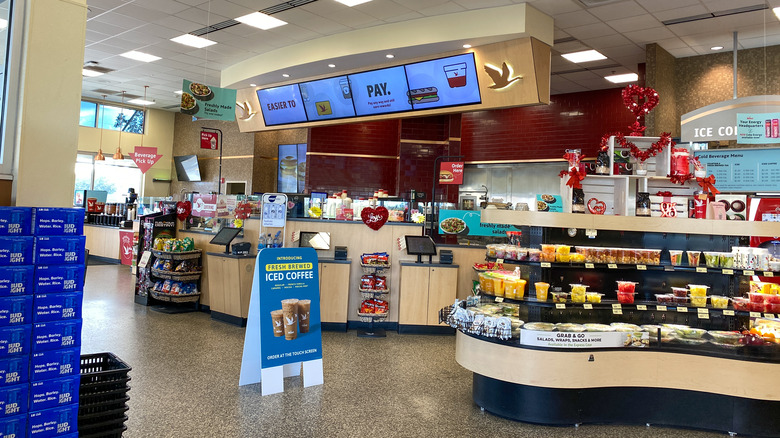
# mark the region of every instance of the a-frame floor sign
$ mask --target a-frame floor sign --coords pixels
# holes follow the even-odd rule
[[[315,250],[311,248],[268,248],[259,251],[256,260],[245,338],[239,386],[262,382],[262,396],[284,391],[283,378],[300,376],[303,367],[303,387],[322,384],[324,380],[323,372],[318,269],[318,262]]]

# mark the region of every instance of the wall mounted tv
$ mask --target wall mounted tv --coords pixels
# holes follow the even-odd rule
[[[196,155],[188,155],[184,156],[174,156],[174,162],[178,180],[183,181],[192,182],[201,181],[201,175],[198,160]]]

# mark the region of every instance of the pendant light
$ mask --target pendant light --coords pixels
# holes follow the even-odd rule
[[[98,126],[100,127],[100,139],[99,150],[97,154],[94,159],[96,161],[105,161],[105,157],[102,152],[102,147],[103,131],[102,126]],[[102,123],[104,112],[105,103],[107,95],[103,94],[103,103],[101,106],[101,112],[100,119],[101,123]]]
[[[119,139],[119,143],[115,153],[113,156],[114,161],[115,160],[122,160],[125,158],[124,157],[121,151],[121,134],[124,128],[124,127],[120,126]],[[124,103],[125,91],[122,91],[122,104],[121,111],[120,115],[124,113]]]

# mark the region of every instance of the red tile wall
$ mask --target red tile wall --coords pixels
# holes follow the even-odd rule
[[[403,119],[401,125],[401,138],[406,139],[436,141],[445,141],[449,138],[450,115],[443,115],[437,116]]]
[[[567,148],[580,148],[586,156],[595,157],[602,135],[616,131],[628,132],[627,127],[635,121],[634,116],[622,105],[621,88],[551,96],[551,105],[544,105],[467,113],[463,113],[461,124],[462,152],[469,161],[542,159],[561,158]]]
[[[385,155],[397,156],[400,134],[401,120],[397,119],[392,120],[338,125],[323,127],[311,128],[309,136],[309,152],[316,152],[347,153],[354,154]]]

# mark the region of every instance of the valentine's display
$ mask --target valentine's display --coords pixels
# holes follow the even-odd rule
[[[385,329],[375,327],[376,320],[383,320],[388,316],[389,304],[385,297],[390,293],[387,277],[383,275],[390,267],[389,255],[383,251],[379,253],[365,253],[361,255],[361,266],[364,273],[360,280],[358,288],[363,298],[358,313],[361,322],[368,323],[367,328],[358,330],[358,337],[386,337]]]
[[[649,193],[645,192],[638,192],[636,195],[636,216],[651,216],[651,204],[650,197]]]
[[[190,215],[192,210],[192,205],[190,201],[179,201],[176,205],[177,218],[181,221],[185,221]]]
[[[572,193],[572,213],[585,213],[585,197],[584,192],[582,188],[573,188]]]
[[[376,208],[370,207],[364,208],[361,212],[361,216],[362,220],[367,226],[375,231],[380,229],[387,221],[389,217],[389,211],[384,207],[381,206]]]

